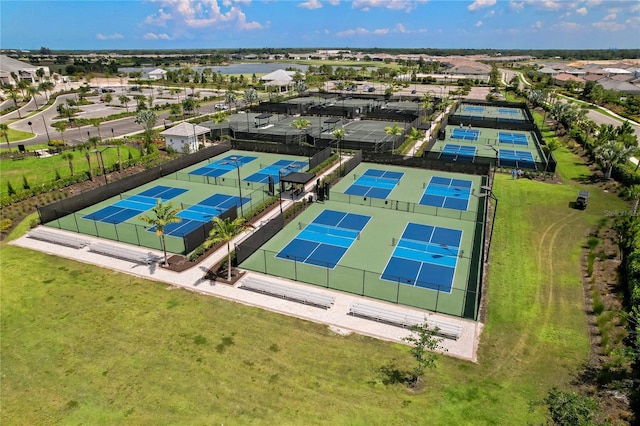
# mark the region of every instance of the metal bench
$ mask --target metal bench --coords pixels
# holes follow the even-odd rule
[[[301,288],[294,287],[289,285],[265,281],[255,277],[249,276],[240,283],[240,288],[247,290],[256,292],[297,302],[324,309],[330,308],[336,299],[332,296]]]
[[[102,243],[96,243],[89,246],[89,251],[116,258],[142,264],[149,264],[158,258],[150,253],[146,253],[121,247],[114,246]]]
[[[40,229],[35,229],[28,232],[27,237],[38,240],[74,248],[79,249],[89,245],[89,240],[81,238]]]
[[[457,340],[462,333],[462,327],[457,325],[431,319],[428,319],[426,315],[404,313],[381,309],[377,307],[361,303],[351,305],[349,313],[351,315],[386,323],[391,325],[408,328],[414,325],[427,323],[430,327],[438,329],[437,334],[442,337],[453,340]]]

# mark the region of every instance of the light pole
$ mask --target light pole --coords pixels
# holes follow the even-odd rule
[[[47,128],[47,124],[45,120],[44,115],[41,115],[42,120],[44,125],[45,131],[47,135],[48,142],[50,143],[51,141],[49,133]]]
[[[234,156],[230,157],[230,158],[234,163],[236,167],[237,171],[238,179],[238,183],[240,202],[240,206],[241,216],[244,217],[243,208],[243,200],[241,188],[240,167],[238,163],[238,158]]]
[[[498,200],[492,190],[492,186],[480,186],[485,192],[478,194],[473,194],[479,198],[483,198],[488,197],[494,200],[495,203],[493,213],[489,239],[487,247],[487,253],[485,257],[485,263],[489,263],[489,258],[492,240],[493,232],[495,225],[495,221],[497,212],[498,204]]]

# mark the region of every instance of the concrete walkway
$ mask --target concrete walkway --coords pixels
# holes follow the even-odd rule
[[[110,245],[138,251],[142,254],[150,253],[162,259],[161,252],[83,235],[82,237],[90,242],[89,246],[77,249],[29,238],[26,235],[10,243],[18,246],[102,267],[207,295],[213,296],[318,323],[326,324],[333,331],[340,334],[356,333],[403,344],[402,339],[409,335],[409,331],[403,328],[349,315],[349,309],[354,303],[366,301],[366,305],[378,307],[383,310],[402,314],[418,315],[445,324],[449,324],[461,327],[462,333],[457,340],[443,339],[442,345],[447,355],[470,361],[476,361],[478,344],[483,325],[480,323],[389,303],[270,276],[246,271],[242,279],[233,286],[214,282],[203,278],[209,269],[227,257],[226,247],[217,251],[198,264],[184,272],[178,273],[162,268],[157,264],[143,265],[102,255],[89,251],[90,245],[100,242]],[[327,310],[296,302],[241,289],[242,280],[252,276],[259,276],[262,281],[285,283],[289,286],[330,295],[335,298],[334,304]],[[277,205],[268,214],[252,224],[256,229],[281,212]],[[252,229],[238,235],[231,244],[237,244],[256,230]],[[78,234],[46,227],[47,232],[53,232],[78,238]],[[283,199],[283,211],[291,206],[293,201]],[[306,189],[310,192],[314,183],[310,183]]]

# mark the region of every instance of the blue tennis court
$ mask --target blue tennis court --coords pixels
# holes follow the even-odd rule
[[[203,167],[189,172],[189,174],[200,175],[212,177],[218,177],[236,169],[236,166],[241,167],[246,164],[257,159],[257,157],[249,156],[229,156],[220,160],[210,163]]]
[[[478,140],[480,132],[479,130],[471,129],[460,128],[456,128],[452,130],[451,139],[471,140],[475,141]]]
[[[528,146],[528,142],[526,134],[506,132],[499,132],[499,142],[505,144],[510,144]]]
[[[323,210],[310,224],[299,223],[300,233],[275,256],[278,258],[285,259],[333,269],[351,246],[355,240],[359,239],[360,233],[369,221],[371,216],[362,215],[331,210]]]
[[[439,158],[444,160],[466,162],[473,162],[475,155],[476,151],[476,147],[472,146],[459,145],[455,144],[446,144],[443,149],[441,153]]]
[[[525,151],[508,150],[504,149],[499,149],[499,165],[502,167],[518,167],[536,169],[534,157],[531,152]]]
[[[159,185],[144,191],[139,194],[131,196],[83,217],[85,219],[114,224],[118,224],[134,217],[138,216],[143,212],[152,209],[156,204],[159,197],[164,203],[188,190],[184,189],[164,186]]]
[[[398,184],[404,173],[400,172],[387,171],[374,169],[368,169],[362,176],[355,176],[356,180],[345,192],[345,194],[384,199],[393,191]]]
[[[498,108],[498,112],[499,114],[512,115],[516,115],[520,114],[520,110],[513,108]]]
[[[419,204],[453,209],[466,211],[468,207],[469,199],[472,189],[472,180],[456,179],[437,176],[432,176],[419,203]]]
[[[400,239],[396,242],[394,251],[381,276],[382,279],[439,291],[451,293],[462,235],[462,230],[412,223],[408,223]]]
[[[475,112],[483,112],[485,111],[485,107],[481,106],[473,105],[465,105],[463,108],[464,111]]]
[[[236,196],[221,194],[216,194],[208,198],[179,212],[177,216],[183,219],[178,223],[172,223],[166,226],[164,231],[165,235],[183,237],[201,227],[205,223],[209,222],[230,208],[234,207],[239,208],[241,202],[240,197]],[[242,197],[242,204],[249,202],[250,198]],[[155,226],[147,230],[155,233]]]
[[[275,184],[279,183],[279,179],[280,175],[285,176],[293,172],[297,172],[303,170],[308,166],[308,162],[302,161],[280,160],[270,165],[262,168],[257,172],[243,179],[246,181],[264,183],[268,183],[269,175],[273,178]]]

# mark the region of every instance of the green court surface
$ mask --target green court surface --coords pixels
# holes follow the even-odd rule
[[[469,194],[469,211],[441,208],[430,210],[421,210],[420,202],[425,192],[424,182],[430,182],[432,177],[470,181],[473,193],[479,193],[483,177],[363,163],[331,189],[330,200],[314,203],[299,216],[239,266],[245,269],[387,301],[466,318],[476,318],[479,283],[479,274],[481,270],[482,224],[475,221],[478,216],[482,221],[483,213],[477,214],[480,198]],[[451,254],[436,257],[449,260],[453,276],[448,286],[434,276],[432,285],[430,276],[417,280],[394,279],[388,275],[401,238],[409,226],[431,227],[461,234],[459,246],[451,249]],[[368,218],[356,237],[346,243],[346,252],[330,252],[329,257],[333,256],[333,262],[317,263],[306,261],[294,250],[294,259],[281,255],[298,240],[306,240],[306,233],[310,223],[316,222],[328,212],[345,214]],[[404,173],[386,200],[344,195],[355,181],[353,175],[361,176],[371,170]],[[331,243],[332,237],[319,234],[316,240]],[[403,275],[404,270],[396,268],[392,273]]]
[[[158,188],[170,188],[171,197],[162,201],[169,201],[176,207],[190,212],[180,212],[184,216],[180,224],[175,225],[175,232],[164,232],[168,251],[177,254],[187,254],[185,240],[188,235],[199,235],[203,241],[207,234],[203,225],[224,210],[230,207],[229,202],[237,201],[239,206],[240,194],[244,201],[242,208],[238,208],[238,215],[248,212],[269,198],[267,182],[258,180],[265,178],[259,171],[277,162],[287,161],[305,163],[304,172],[308,167],[308,158],[266,153],[258,153],[232,150],[225,153],[143,185],[135,189],[103,201],[44,225],[154,249],[161,249],[159,237],[139,217],[153,207],[155,196],[149,196],[140,203],[140,194],[155,194]],[[211,171],[210,176],[195,174],[198,170]],[[242,181],[242,187],[238,189],[238,170]],[[240,160],[244,157],[247,162],[238,161],[238,166],[230,158]],[[229,201],[221,204],[216,199]]]
[[[449,160],[465,162],[475,162],[475,156],[487,159],[499,158],[498,167],[520,167],[530,169],[538,168],[545,163],[545,158],[534,132],[495,129],[472,127],[463,127],[450,125],[445,128],[445,140],[438,139],[430,150],[434,153],[438,153]],[[522,163],[516,164],[508,153],[515,153],[523,159]]]
[[[479,119],[489,119],[507,122],[523,122],[527,120],[523,110],[521,108],[489,105],[475,105],[462,102],[454,113],[455,117]]]

